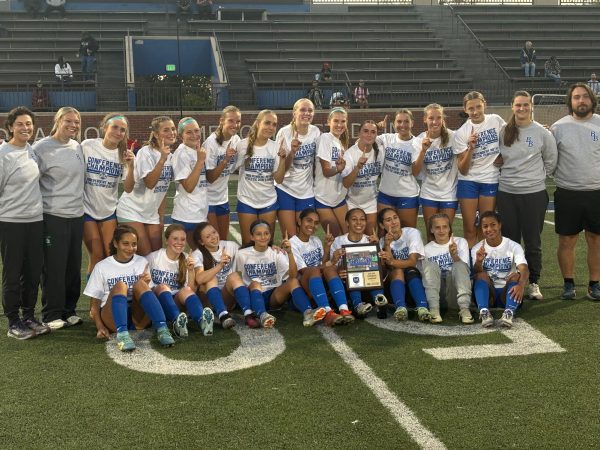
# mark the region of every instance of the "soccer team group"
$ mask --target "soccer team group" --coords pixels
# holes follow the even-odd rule
[[[295,102],[291,123],[279,128],[276,113],[261,110],[244,140],[240,137],[241,111],[232,105],[222,111],[217,130],[202,143],[200,126],[191,116],[181,119],[177,126],[167,115],[153,118],[149,142],[135,154],[127,145],[129,124],[126,116],[111,112],[101,122],[101,137],[80,142],[81,116],[73,107],[63,107],[56,114],[50,135],[30,145],[35,125],[35,115],[25,107],[16,107],[6,117],[7,141],[0,145],[0,242],[3,267],[3,308],[9,322],[8,336],[22,340],[83,322],[75,311],[80,294],[81,244],[89,253],[88,280],[83,293],[91,298],[90,317],[95,323],[99,340],[114,337],[121,351],[136,349],[129,331],[152,326],[162,346],[174,345],[173,335],[186,338],[190,320],[206,335],[212,335],[215,320],[226,330],[237,325],[229,313],[238,306],[249,328],[274,327],[276,319],[270,312],[287,304],[308,328],[321,321],[329,327],[350,323],[375,311],[379,318],[409,319],[407,306],[415,308],[417,320],[440,324],[446,307],[457,308],[461,323],[472,324],[475,304],[483,327],[495,326],[490,307],[504,309],[497,325],[509,327],[524,298],[543,299],[538,282],[542,270],[541,237],[548,200],[545,178],[552,173],[556,181],[555,202],[559,265],[564,278],[563,299],[575,299],[574,252],[579,233],[584,229],[588,247],[589,297],[600,301],[600,178],[596,164],[600,159],[600,116],[594,113],[598,100],[586,84],[575,84],[566,91],[569,114],[548,128],[532,120],[532,98],[525,90],[514,93],[510,121],[486,112],[484,95],[472,91],[463,98],[468,120],[455,132],[446,127],[443,107],[433,103],[424,109],[425,132],[414,137],[412,112],[403,108],[394,115],[395,133],[379,133],[388,123],[367,120],[360,126],[358,140],[350,146],[347,110],[338,107],[329,111],[325,134],[312,124],[315,106],[306,98]],[[348,244],[377,244],[383,274],[381,286],[349,291],[344,257]],[[238,170],[237,208],[242,244],[227,240],[230,226],[229,177]],[[162,226],[167,192],[172,181],[176,183],[171,226]],[[41,279],[43,320],[35,319],[35,309]],[[420,205],[426,225],[425,243],[416,225]],[[460,204],[463,238],[456,235],[455,213]],[[276,220],[283,238],[278,246],[272,244]],[[325,231],[323,241],[316,235],[319,226]]]

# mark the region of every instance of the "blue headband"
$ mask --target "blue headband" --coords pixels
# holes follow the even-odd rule
[[[181,134],[185,126],[193,122],[196,122],[196,120],[190,117],[181,121],[178,125],[178,134]]]

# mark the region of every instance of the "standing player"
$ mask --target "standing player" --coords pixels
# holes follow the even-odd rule
[[[464,236],[471,248],[477,241],[477,213],[494,210],[499,178],[499,170],[494,164],[500,152],[499,147],[499,141],[500,129],[506,124],[501,117],[495,114],[485,114],[486,101],[481,93],[473,91],[464,96],[463,102],[464,110],[470,118],[453,134],[455,139],[453,149],[458,159],[458,176],[457,195],[460,205],[463,221]]]
[[[555,202],[556,233],[559,234],[558,261],[564,281],[563,299],[572,299],[576,297],[574,277],[575,261],[575,248],[580,232],[584,229],[588,253],[587,258],[589,276],[588,297],[594,300],[600,300],[600,214],[598,206],[600,202],[600,178],[598,174],[597,164],[600,159],[600,115],[594,114],[598,100],[589,86],[583,83],[577,83],[568,88],[566,100],[569,114],[552,125],[551,130],[556,140],[559,155],[555,173],[555,179],[557,188],[554,196]]]

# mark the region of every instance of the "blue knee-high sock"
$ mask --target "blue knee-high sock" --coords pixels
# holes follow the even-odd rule
[[[477,280],[474,282],[474,286],[473,290],[478,309],[488,308],[489,304],[489,294],[490,296],[489,286],[487,282],[483,280]]]
[[[144,311],[150,318],[152,322],[152,326],[156,329],[166,326],[166,318],[162,308],[159,301],[155,295],[152,291],[145,291],[141,296],[139,300],[142,307]]]
[[[114,295],[112,298],[111,308],[114,324],[115,322],[116,330],[118,332],[128,331],[127,319],[128,311],[127,298],[122,295]]]
[[[378,289],[370,291],[371,298],[374,299],[375,299],[377,295],[384,294],[384,290],[382,289]]]
[[[312,296],[317,306],[322,307],[328,307],[328,301],[326,292],[324,284],[322,278],[318,277],[314,277],[309,280],[309,289]]]
[[[514,314],[519,306],[519,305],[516,301],[511,295],[510,293],[510,289],[514,286],[518,284],[519,283],[513,282],[509,282],[511,283],[507,283],[506,290],[507,288],[506,299],[506,309],[510,309]]]
[[[250,300],[250,294],[248,288],[245,286],[240,286],[234,290],[234,295],[237,302],[240,307],[244,313],[252,308]]]
[[[210,303],[216,311],[219,318],[222,313],[226,312],[226,308],[224,303],[220,289],[217,287],[213,287],[207,291],[206,295]]]
[[[406,294],[405,289],[405,283],[401,280],[395,279],[390,282],[390,290],[393,301],[396,307],[406,307],[405,294]]]
[[[199,298],[196,294],[190,294],[185,300],[185,306],[187,311],[195,322],[199,322],[201,320],[202,312],[202,306],[201,302]]]
[[[172,293],[169,291],[164,291],[158,295],[158,299],[166,317],[167,321],[175,321],[180,312],[179,309],[175,303]]]
[[[349,296],[351,300],[353,307],[356,308],[362,301],[362,296],[360,291],[349,291]]]
[[[250,291],[250,300],[252,308],[255,313],[260,316],[262,313],[266,312],[265,303],[261,290],[254,289]]]
[[[301,312],[311,309],[311,305],[309,299],[304,291],[302,287],[296,287],[291,293],[293,305]]]
[[[412,297],[416,303],[417,307],[423,307],[427,308],[428,305],[424,288],[423,284],[421,279],[417,277],[412,279],[408,282],[408,287]]]
[[[347,304],[347,298],[345,292],[344,285],[339,277],[335,277],[328,281],[328,286],[331,294],[335,302],[338,307]]]

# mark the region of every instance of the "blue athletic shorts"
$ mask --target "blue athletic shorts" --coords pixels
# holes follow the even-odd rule
[[[277,201],[273,204],[267,207],[263,208],[254,208],[238,200],[237,207],[237,213],[259,215],[278,210],[278,205]]]
[[[112,220],[117,220],[116,211],[109,216],[105,218],[101,219],[96,219],[87,214],[84,214],[83,218],[84,222],[95,222],[99,223],[100,222],[104,222]]]
[[[480,183],[471,181],[463,180],[458,180],[457,191],[457,199],[476,199],[481,196],[488,197],[496,197],[498,189],[498,183]]]
[[[383,204],[393,207],[397,209],[414,209],[418,208],[419,204],[419,196],[411,197],[396,197],[392,196],[379,192],[377,198],[377,202]]]
[[[186,232],[193,231],[196,227],[199,224],[197,223],[192,223],[180,221],[172,218],[172,222],[183,226]]]
[[[208,209],[209,214],[215,214],[218,216],[230,215],[230,208],[229,203],[222,203],[224,204],[216,205],[209,205],[209,211]]]
[[[319,201],[315,199],[315,208],[318,209],[336,209],[345,205],[346,205],[346,201],[345,199],[337,205],[332,207],[321,203]]]
[[[420,198],[420,202],[421,206],[435,208],[440,210],[443,209],[452,209],[456,210],[458,207],[458,201],[438,201]]]
[[[313,197],[302,199],[296,198],[282,190],[276,187],[277,197],[277,201],[279,205],[279,210],[296,211],[302,211],[308,208],[315,208],[315,198]]]

